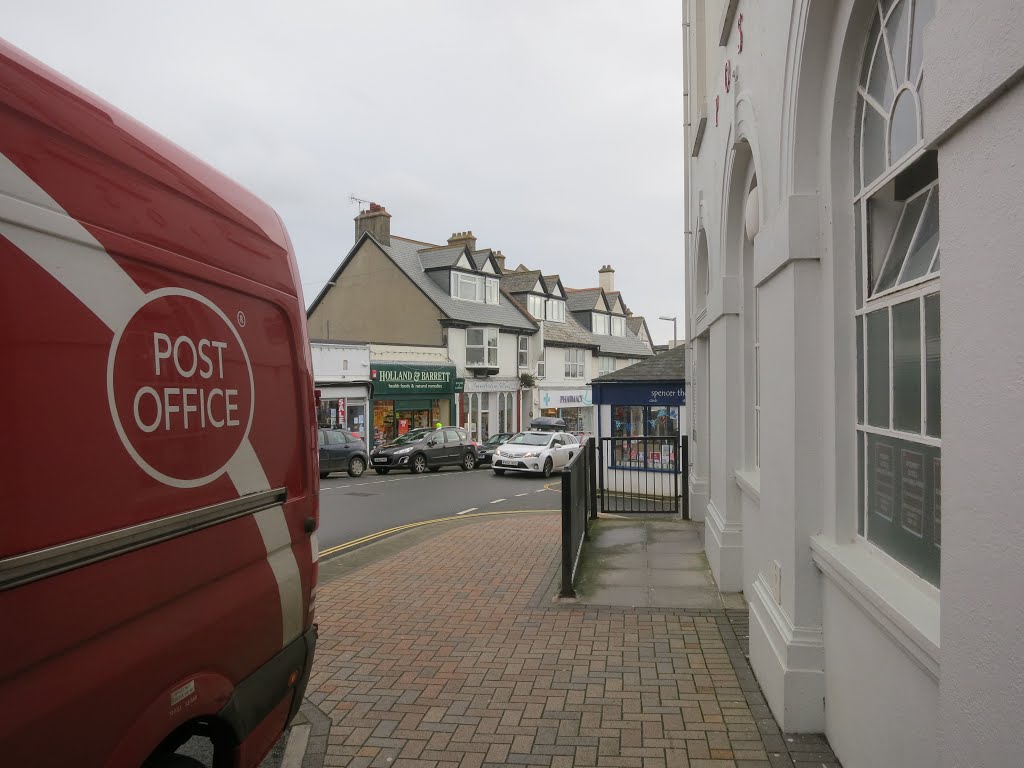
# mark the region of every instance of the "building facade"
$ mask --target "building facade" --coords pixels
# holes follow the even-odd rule
[[[368,344],[315,341],[310,343],[315,385],[320,394],[318,410],[318,426],[326,428],[340,428],[350,430],[366,440],[370,421],[368,409],[371,395],[370,380],[370,349]]]
[[[960,0],[800,0],[780,5],[740,0],[687,0],[684,5],[687,256],[691,513],[706,520],[706,551],[721,589],[744,592],[750,607],[750,660],[774,714],[786,731],[824,731],[845,767],[1017,765],[1024,737],[1013,721],[1024,699],[1022,609],[1016,596],[1024,585],[1023,447],[1018,426],[1023,422],[1019,251],[1024,225],[1017,213],[1024,187],[1024,6],[1011,0],[976,3]]]

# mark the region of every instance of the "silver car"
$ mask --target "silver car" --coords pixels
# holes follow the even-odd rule
[[[492,467],[495,475],[503,475],[506,471],[538,473],[548,478],[553,471],[562,469],[583,447],[571,433],[544,431],[528,431],[519,433],[498,448],[492,459]]]

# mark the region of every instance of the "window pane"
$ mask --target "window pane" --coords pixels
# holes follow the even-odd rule
[[[914,9],[913,34],[911,45],[910,68],[910,79],[912,83],[916,83],[920,72],[924,45],[924,28],[934,15],[934,0],[916,0]]]
[[[927,410],[926,415],[928,436],[941,437],[941,386],[940,343],[941,339],[940,328],[940,297],[937,293],[925,296],[925,343],[927,390]]]
[[[886,24],[886,30],[893,60],[897,83],[902,84],[906,77],[907,65],[907,53],[908,31],[910,24],[910,10],[911,0],[903,0],[893,11]]]
[[[921,224],[900,279],[901,284],[923,276],[927,273],[934,256],[939,240],[939,209],[938,190],[936,186],[930,194],[926,209],[922,217]]]
[[[904,156],[918,141],[918,118],[917,109],[914,97],[909,91],[902,91],[894,109],[890,129],[890,154],[891,162],[895,162]]]
[[[889,555],[931,583],[939,586],[940,552],[936,539],[936,523],[941,517],[941,450],[937,447],[920,444],[912,441],[867,434],[867,538]]]
[[[865,517],[864,513],[865,503],[865,491],[864,487],[865,471],[865,458],[864,453],[865,433],[857,431],[857,451],[858,473],[857,498],[857,530],[859,535],[865,535]]]
[[[893,86],[883,40],[881,36],[877,38],[877,45],[874,54],[869,82],[867,88],[868,92],[883,109],[889,109],[893,96]]]
[[[869,184],[881,175],[887,166],[886,154],[887,140],[887,120],[868,103],[864,109],[864,119],[862,135],[864,187]]]
[[[882,291],[886,290],[894,285],[904,262],[927,196],[922,194],[906,204],[900,223],[889,250],[889,254],[885,263],[875,291]]]
[[[915,300],[895,305],[892,309],[893,335],[893,420],[895,429],[916,432],[921,431],[921,333],[920,300]]]
[[[485,362],[485,348],[482,346],[467,346],[466,353],[466,359],[467,365],[483,365]]]
[[[864,264],[862,220],[862,214],[863,204],[859,201],[855,206],[855,215],[854,219],[855,227],[855,275],[856,283],[855,287],[856,301],[856,306],[858,309],[863,306],[863,286]]]
[[[867,314],[867,336],[868,348],[867,353],[868,375],[868,420],[869,424],[886,428],[890,427],[889,408],[890,388],[889,379],[889,344],[888,311],[884,309]]]
[[[864,416],[864,344],[862,319],[859,317],[855,319],[856,325],[856,354],[857,364],[856,368],[857,384],[857,422],[863,425]]]
[[[471,328],[467,330],[467,345],[478,346],[483,346],[483,328]]]

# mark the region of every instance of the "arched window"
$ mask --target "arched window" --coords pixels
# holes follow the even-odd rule
[[[695,306],[698,312],[706,309],[707,301],[710,285],[708,249],[705,231],[702,227],[697,234],[697,244],[694,271],[694,296]]]
[[[858,89],[855,157],[856,287],[858,477],[859,481],[858,533],[919,575],[938,586],[941,537],[941,450],[939,290],[939,187],[937,157],[923,145],[921,110],[924,87],[922,63],[924,28],[934,14],[934,0],[878,0],[861,70]]]

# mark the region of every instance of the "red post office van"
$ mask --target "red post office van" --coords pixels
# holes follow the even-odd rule
[[[0,41],[0,679],[0,764],[8,766],[169,766],[192,763],[172,755],[178,745],[196,734],[213,740],[216,766],[257,766],[301,703],[315,647],[314,603],[317,573],[318,475],[313,383],[300,280],[289,239],[277,214],[264,203],[186,152],[18,50]]]

